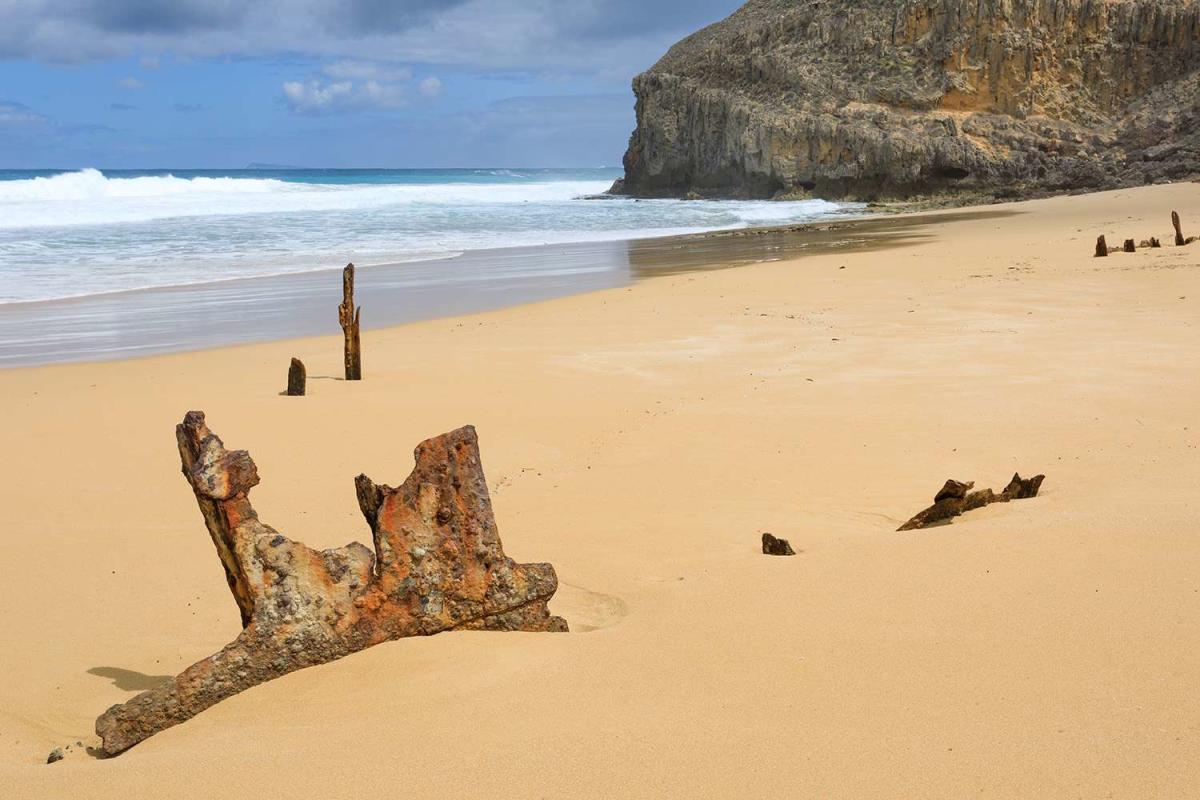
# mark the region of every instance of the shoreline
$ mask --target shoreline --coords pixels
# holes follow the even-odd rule
[[[0,408],[9,458],[1,460],[0,640],[0,783],[12,798],[263,797],[263,791],[302,798],[403,791],[414,797],[657,797],[1004,798],[1190,797],[1200,782],[1200,596],[1196,490],[1200,472],[1200,244],[1170,246],[1170,211],[1179,211],[1187,235],[1200,225],[1200,187],[1187,184],[1024,202],[984,215],[881,232],[878,247],[836,248],[733,269],[694,269],[710,240],[675,253],[680,269],[632,284],[530,304],[363,331],[364,381],[343,382],[341,333],[142,358],[0,370]],[[249,496],[263,523],[316,550],[370,541],[352,476],[398,485],[410,471],[416,443],[469,423],[476,427],[490,502],[506,554],[519,563],[551,563],[559,580],[549,611],[568,620],[570,634],[457,632],[394,641],[245,690],[111,760],[91,757],[96,716],[217,651],[241,630],[240,614],[180,463],[175,426],[195,408],[230,449],[248,450],[262,479]],[[1047,476],[1037,498],[980,507],[944,526],[896,532],[950,478],[998,490],[1015,473]],[[1160,237],[1164,247],[1093,258],[1095,237]],[[308,365],[308,396],[282,397],[289,357]],[[761,554],[763,532],[789,540],[798,555],[779,559]],[[767,233],[730,237],[775,247],[794,238]],[[62,762],[46,764],[48,752],[70,745]]]
[[[735,267],[835,251],[900,247],[923,226],[1013,213],[983,206],[976,208],[855,215],[798,224],[726,229],[639,239],[616,239],[561,245],[516,246],[469,251],[451,256],[359,267],[359,297],[364,310],[364,330],[375,330],[425,320],[446,318],[627,285],[651,277],[690,271]],[[341,267],[337,267],[7,304],[0,306],[0,369],[67,363],[107,361],[336,333]],[[21,338],[31,329],[40,332],[35,340]]]

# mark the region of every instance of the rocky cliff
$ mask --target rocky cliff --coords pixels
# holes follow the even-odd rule
[[[1200,0],[751,0],[729,18],[686,38],[632,83],[637,99],[637,126],[625,158],[624,192],[641,196],[704,196],[769,197],[805,195],[865,200],[941,195],[1007,197],[1104,188],[1182,178],[1200,173]]]

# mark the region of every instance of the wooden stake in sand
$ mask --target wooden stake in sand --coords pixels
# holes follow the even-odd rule
[[[1105,235],[1100,235],[1097,240],[1095,251],[1095,257],[1108,257],[1108,248],[1106,242]]]
[[[351,263],[343,269],[343,301],[339,306],[339,322],[343,330],[345,342],[344,351],[345,380],[350,381],[362,380],[360,340],[360,328],[361,308],[354,305],[354,288],[355,266]]]
[[[1126,239],[1123,244],[1123,251],[1129,253],[1136,252],[1136,245],[1134,239]]]
[[[292,358],[289,370],[288,377],[287,396],[304,396],[306,392],[306,368],[302,361],[296,358]]]
[[[95,722],[104,755],[115,755],[245,689],[303,668],[329,662],[386,641],[453,630],[566,632],[566,621],[549,613],[547,603],[558,588],[554,567],[545,563],[517,564],[504,553],[494,519],[474,429],[468,426],[426,441],[416,447],[414,471],[398,489],[376,484],[362,474],[354,480],[360,507],[373,535],[373,549],[359,543],[318,551],[289,539],[260,520],[247,495],[260,482],[255,463],[246,451],[227,451],[220,438],[207,428],[203,412],[189,412],[176,431],[183,472],[193,490],[240,613],[243,629],[229,645],[185,669],[179,676],[106,711]]]
[[[1178,213],[1174,211],[1172,213],[1172,222],[1175,232],[1175,246],[1182,246],[1186,244],[1186,241],[1182,233],[1181,226],[1181,221]]]

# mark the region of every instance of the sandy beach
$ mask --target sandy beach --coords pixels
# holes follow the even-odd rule
[[[1170,211],[1179,210],[1188,235],[1200,234],[1200,184],[1186,183],[1010,204],[929,224],[891,247],[828,252],[723,270],[686,271],[512,308],[363,332],[364,382],[341,382],[341,336],[295,339],[128,360],[0,370],[1,465],[0,794],[7,798],[495,797],[1178,798],[1200,796],[1200,315],[1200,244],[1170,247]],[[89,757],[96,715],[222,647],[239,631],[239,615],[179,464],[173,428],[189,409],[201,409],[229,447],[249,449],[264,479],[251,496],[264,521],[315,548],[369,540],[351,481],[360,471],[394,485],[407,476],[418,441],[468,423],[476,425],[503,545],[515,560],[552,562],[562,585],[550,608],[570,622],[571,634],[455,633],[397,641],[251,689],[111,760]],[[979,509],[942,528],[896,533],[949,477],[1001,489],[1014,472],[1047,475],[1039,498]],[[1113,242],[1158,236],[1167,247],[1092,258],[1097,234]],[[308,363],[309,397],[280,397],[290,356]],[[762,531],[789,539],[799,555],[772,559],[758,550]],[[47,753],[70,743],[67,759],[47,766]]]

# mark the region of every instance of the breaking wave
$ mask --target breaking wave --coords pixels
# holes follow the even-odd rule
[[[272,178],[143,176],[133,177],[109,177],[91,168],[75,172],[0,182],[0,228],[10,229],[139,222],[170,218],[370,209],[391,205],[418,204],[453,205],[566,201],[582,195],[602,193],[610,186],[608,181],[554,181],[495,184],[473,183],[403,184],[330,184],[291,182]]]
[[[846,211],[848,207],[818,200],[791,202],[580,199],[606,191],[617,170],[265,170],[221,172],[102,173],[94,168],[56,174],[0,172],[0,304],[314,270],[346,263],[373,264],[443,259],[469,250],[642,238],[710,230],[811,221]]]

